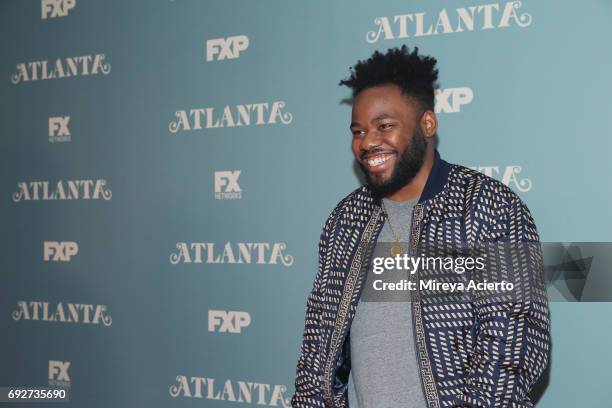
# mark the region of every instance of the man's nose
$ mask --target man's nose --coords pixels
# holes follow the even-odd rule
[[[362,138],[361,147],[362,150],[367,151],[373,148],[377,147],[381,145],[381,139],[380,134],[375,128],[366,132],[366,135]]]

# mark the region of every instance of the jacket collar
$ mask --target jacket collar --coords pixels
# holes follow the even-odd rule
[[[419,200],[419,204],[430,199],[439,193],[443,188],[447,181],[450,168],[450,164],[441,158],[437,148],[434,151],[434,162],[426,183],[423,191]]]

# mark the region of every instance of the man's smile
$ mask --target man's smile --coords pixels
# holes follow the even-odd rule
[[[366,167],[368,172],[373,173],[380,173],[392,168],[394,162],[393,158],[397,156],[396,152],[385,151],[387,152],[380,152],[372,154],[366,154],[362,156],[362,162]]]

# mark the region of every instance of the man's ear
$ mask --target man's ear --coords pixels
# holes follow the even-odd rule
[[[433,111],[429,110],[424,112],[421,118],[421,129],[426,138],[429,139],[433,137],[437,132],[437,119],[436,115]]]

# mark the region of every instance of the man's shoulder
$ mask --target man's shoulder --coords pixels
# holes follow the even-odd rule
[[[374,197],[366,184],[364,184],[355,189],[345,196],[338,202],[329,215],[326,221],[326,225],[341,219],[344,220],[354,219],[355,217],[368,216],[376,206]]]
[[[533,240],[537,240],[537,234],[534,220],[530,211],[525,202],[509,187],[500,181],[477,171],[460,165],[452,165],[448,183],[449,193],[452,198],[453,191],[462,191],[458,194],[464,200],[462,205],[472,207],[466,210],[476,215],[483,221],[496,220],[496,228],[511,228],[513,234],[528,237]]]
[[[374,197],[371,192],[369,188],[366,184],[363,184],[358,187],[352,191],[342,198],[336,206],[336,208],[344,208],[350,206],[361,206],[365,205],[374,206]]]
[[[508,186],[496,179],[471,168],[458,164],[449,164],[450,168],[447,181],[444,189],[447,193],[446,197],[457,199],[464,205],[476,206],[487,212],[498,212],[510,208],[518,208],[528,213],[529,211],[523,200]],[[367,184],[363,184],[352,191],[342,198],[333,209],[326,220],[326,225],[339,221],[357,221],[367,219],[378,205]]]
[[[335,207],[339,212],[356,210],[360,212],[363,211],[371,211],[378,206],[379,206],[378,201],[372,193],[367,184],[363,184],[352,191],[343,198]]]
[[[515,205],[525,205],[520,197],[509,187],[500,181],[476,170],[459,164],[452,164],[451,169],[449,174],[448,187],[451,192],[455,191],[459,191],[467,196],[472,196],[472,199],[477,201],[481,205],[489,205],[499,207],[503,207]]]

